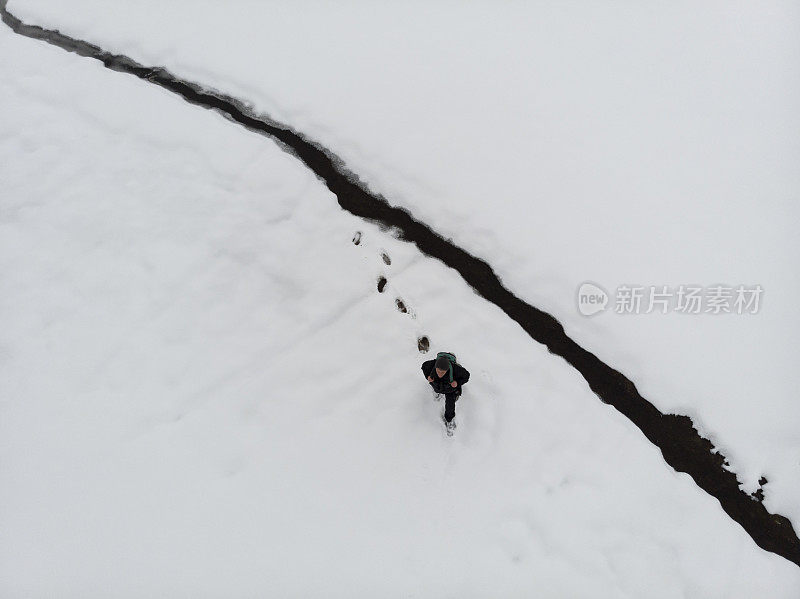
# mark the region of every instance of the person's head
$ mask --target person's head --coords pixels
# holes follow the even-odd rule
[[[449,370],[450,366],[450,363],[448,359],[444,357],[440,357],[436,359],[435,366],[436,373],[439,378],[443,377]]]

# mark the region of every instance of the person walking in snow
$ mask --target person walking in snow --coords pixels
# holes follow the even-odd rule
[[[445,394],[445,405],[444,418],[448,433],[450,435],[455,427],[455,404],[462,392],[463,385],[467,383],[471,374],[463,367],[457,363],[455,355],[447,352],[439,352],[435,360],[428,360],[422,364],[422,370],[427,380],[437,394]]]

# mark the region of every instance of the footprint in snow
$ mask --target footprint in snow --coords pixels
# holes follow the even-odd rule
[[[410,313],[413,319],[416,317],[414,313],[409,311],[409,309],[401,298],[396,298],[395,303],[398,311],[405,314]],[[422,337],[418,339],[418,348],[420,352],[424,353],[428,351],[430,343],[427,337]],[[379,293],[383,293],[388,282],[386,276],[380,275],[377,281],[377,289]],[[352,241],[354,245],[360,245],[362,238],[362,231],[356,231],[353,237]],[[385,251],[381,252],[381,260],[387,265],[391,265],[391,259],[387,252]]]
[[[422,353],[428,353],[430,346],[430,342],[427,336],[423,336],[418,339],[418,350]]]
[[[398,297],[395,299],[395,303],[398,310],[402,313],[410,315],[412,319],[416,319],[416,315],[412,309],[406,305],[402,299]]]

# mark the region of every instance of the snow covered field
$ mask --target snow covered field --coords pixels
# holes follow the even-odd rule
[[[372,187],[475,254],[486,258],[514,293],[559,318],[573,338],[627,375],[662,412],[686,413],[730,460],[749,492],[767,475],[766,506],[800,520],[800,408],[794,398],[800,379],[794,356],[800,327],[798,261],[800,130],[800,6],[791,2],[588,3],[469,3],[324,3],[116,1],[112,11],[104,0],[11,0],[10,9],[31,22],[55,28],[236,95],[331,147]],[[619,285],[762,285],[764,295],[758,316],[658,314],[583,318],[574,306],[577,287],[588,279],[612,291]]]
[[[12,34],[0,28],[1,269],[0,594],[5,597],[292,596],[797,597],[800,587],[798,567],[757,547],[688,477],[675,474],[636,428],[593,395],[581,378],[468,288],[455,273],[339,209],[329,192],[293,158],[269,141],[100,64]],[[796,225],[798,70],[784,51],[797,45],[797,20],[786,6],[765,17],[734,6],[716,29],[721,9],[664,14],[629,8],[621,25],[592,6],[541,7],[524,19],[485,6],[429,8],[424,20],[405,10],[199,3],[186,21],[186,4],[117,3],[113,12],[87,0],[65,6],[29,0],[9,5],[16,14],[241,96],[328,144],[376,189],[491,263],[515,292],[560,318],[572,336],[631,377],[656,406],[688,412],[725,451],[750,484],[765,472],[768,508],[798,516],[798,410],[790,399],[798,377],[794,368]],[[714,317],[578,315],[573,292],[587,278],[604,283],[759,282],[770,298],[759,315]],[[429,335],[433,351],[453,350],[473,375],[458,406],[458,436],[444,440],[435,404],[419,370],[418,335]],[[746,247],[723,245],[738,234],[751,241]],[[389,281],[383,295],[374,286],[382,273]],[[397,296],[412,313],[397,312]]]

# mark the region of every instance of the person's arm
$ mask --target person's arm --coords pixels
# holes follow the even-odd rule
[[[458,386],[462,386],[467,383],[470,377],[470,373],[466,369],[459,365],[454,368],[454,379],[458,384]]]
[[[427,381],[432,372],[435,361],[431,360],[423,363],[421,368]]]

